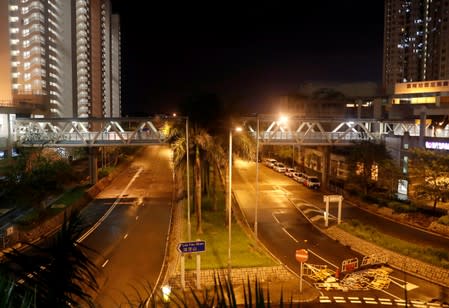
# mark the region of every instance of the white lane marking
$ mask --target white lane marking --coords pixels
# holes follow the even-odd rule
[[[364,297],[362,298],[366,301],[371,301],[376,300],[374,298],[370,297]]]
[[[295,238],[283,227],[282,226],[282,230],[291,238],[297,243],[300,242]]]
[[[106,219],[121,200],[121,199],[125,194],[131,185],[143,170],[142,166],[136,173],[130,181],[113,204],[99,220],[76,241],[78,243],[82,242],[83,240],[89,236],[92,232],[96,230],[101,223]]]
[[[376,301],[365,301],[366,304],[376,304],[377,306],[378,302]]]
[[[352,300],[349,302],[353,303],[357,303],[361,304],[362,303],[361,300]]]
[[[389,280],[393,283],[402,288],[408,290],[406,291],[410,291],[419,287],[420,286],[407,282],[395,277],[391,277],[395,279],[395,280],[391,279]],[[394,281],[397,280],[400,282],[398,282]],[[403,282],[405,283],[400,283]]]
[[[394,298],[395,301],[400,300],[401,300],[400,297],[397,296],[391,293],[384,290],[378,290]]]
[[[311,250],[309,249],[307,249],[308,251],[320,259],[335,267],[335,268],[339,268],[339,267],[327,260],[317,254]]]
[[[126,239],[128,236],[128,234],[125,234],[123,238]]]
[[[277,223],[280,224],[280,222],[276,216],[276,213],[272,213],[272,216]]]
[[[108,264],[109,260],[108,258],[102,265],[103,268]]]

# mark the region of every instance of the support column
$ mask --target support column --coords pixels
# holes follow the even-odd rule
[[[323,157],[322,155],[323,160],[322,165],[322,169],[321,186],[325,189],[329,188],[328,187],[328,183],[330,166],[330,151],[328,146],[323,146],[322,149]]]
[[[420,126],[419,143],[419,147],[424,148],[425,146],[425,139],[426,121],[426,111],[425,109],[421,111],[420,116]]]
[[[7,119],[7,129],[8,135],[6,143],[6,148],[7,150],[6,157],[12,158],[13,147],[12,132],[11,133],[12,127],[11,118],[11,114],[7,113],[6,115]]]
[[[89,150],[89,166],[90,184],[92,184],[93,185],[97,183],[98,179],[97,161],[97,157],[98,149],[94,147],[90,147]]]

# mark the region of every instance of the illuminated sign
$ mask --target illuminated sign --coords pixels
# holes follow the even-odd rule
[[[428,149],[448,150],[449,150],[449,143],[445,142],[436,142],[426,141],[425,144],[425,148]]]
[[[401,194],[407,195],[408,187],[408,181],[403,179],[399,179],[401,180],[398,180],[398,193]]]

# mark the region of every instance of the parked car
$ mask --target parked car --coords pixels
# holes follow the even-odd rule
[[[293,176],[293,179],[299,183],[302,183],[306,180],[304,179],[308,176],[304,173],[300,172],[295,172]]]
[[[305,186],[312,189],[319,189],[320,187],[320,182],[318,177],[316,176],[307,176],[307,177],[303,183],[304,185]]]
[[[296,169],[292,168],[286,168],[285,175],[292,178],[294,173],[295,171],[296,173]]]
[[[283,163],[279,162],[276,162],[273,167],[274,170],[278,172],[283,173],[286,171],[286,167]]]
[[[275,159],[267,158],[265,160],[264,158],[264,163],[267,167],[272,168],[273,168],[274,165],[277,161]]]

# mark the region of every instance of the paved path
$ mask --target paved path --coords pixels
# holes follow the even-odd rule
[[[449,286],[449,270],[439,267],[405,256],[399,254],[388,250],[369,242],[356,237],[344,231],[337,226],[333,226],[323,230],[326,234],[333,239],[338,240],[341,244],[350,246],[354,250],[366,256],[375,255],[386,255],[389,265],[399,270],[405,271],[443,286]]]

